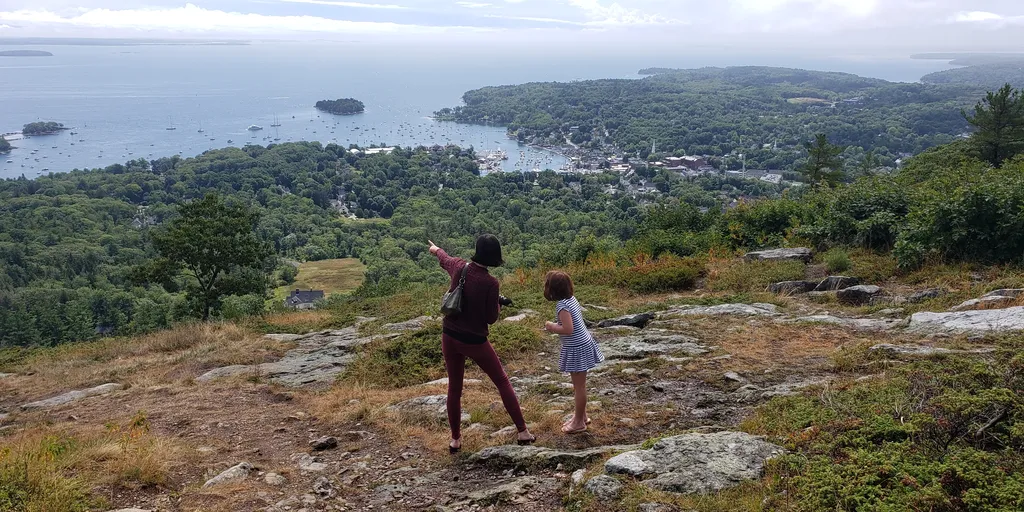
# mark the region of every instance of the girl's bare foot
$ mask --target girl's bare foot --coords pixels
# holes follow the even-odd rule
[[[584,432],[588,429],[587,428],[586,423],[578,422],[572,422],[565,424],[562,428],[562,432],[566,434],[572,434]]]
[[[575,423],[575,416],[571,417],[567,421],[563,422],[563,427],[568,426]],[[592,419],[587,416],[585,422],[586,426],[592,423]]]

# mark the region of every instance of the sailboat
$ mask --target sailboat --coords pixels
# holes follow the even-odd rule
[[[280,127],[281,125],[278,119],[278,117],[275,113],[275,118],[274,123],[269,126],[273,127]]]
[[[176,130],[176,127],[173,126],[173,123],[170,117],[169,118],[169,126],[165,129],[169,131]]]
[[[198,133],[204,133],[205,130],[204,130],[202,126],[201,122],[200,120],[199,126]]]

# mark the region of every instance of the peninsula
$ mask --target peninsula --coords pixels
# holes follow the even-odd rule
[[[358,100],[350,98],[344,98],[335,100],[321,100],[314,105],[319,110],[333,114],[342,115],[350,115],[364,112],[364,104]]]
[[[45,51],[33,50],[10,50],[8,51],[0,51],[0,57],[49,57],[54,55],[49,52]]]

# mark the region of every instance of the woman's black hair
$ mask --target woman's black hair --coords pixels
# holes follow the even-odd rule
[[[502,256],[501,244],[495,236],[490,234],[485,234],[478,237],[476,241],[476,251],[471,260],[477,263],[489,267],[498,267],[504,264]]]

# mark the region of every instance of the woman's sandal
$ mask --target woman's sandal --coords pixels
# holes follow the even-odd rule
[[[449,453],[453,455],[458,454],[461,450],[462,445],[461,444],[461,440],[460,443],[458,447],[453,447],[450,442],[449,447]]]
[[[537,439],[538,438],[534,435],[531,439],[517,439],[517,444],[520,446],[525,446],[532,445]]]

